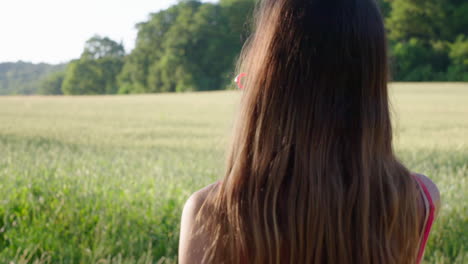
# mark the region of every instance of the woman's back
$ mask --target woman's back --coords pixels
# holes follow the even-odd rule
[[[262,0],[257,8],[254,32],[245,47],[240,59],[239,72],[245,73],[240,110],[230,149],[224,178],[205,198],[196,196],[190,200],[184,213],[181,243],[181,262],[190,263],[190,253],[201,257],[204,263],[417,263],[426,212],[421,205],[422,197],[418,183],[407,168],[399,161],[393,151],[391,118],[388,94],[388,63],[385,31],[382,18],[374,0]],[[192,221],[199,212],[198,221]]]
[[[202,224],[208,219],[214,206],[210,205],[205,207],[204,211],[200,210],[206,201],[210,201],[209,196],[217,192],[220,182],[216,182],[194,193],[185,204],[182,216],[181,233],[179,249],[179,263],[202,263],[206,248],[210,246],[209,234],[197,232],[197,230],[203,230]],[[419,206],[420,213],[423,217],[420,219],[422,228],[420,238],[421,240],[418,249],[418,254],[417,263],[421,262],[433,222],[437,216],[440,205],[440,195],[437,186],[427,177],[421,174],[413,174],[414,177],[422,187],[419,191],[422,197],[419,200],[420,208]],[[195,221],[198,216],[199,221]],[[433,208],[430,207],[432,203]],[[432,214],[432,220],[430,216]]]

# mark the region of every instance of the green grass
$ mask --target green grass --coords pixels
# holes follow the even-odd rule
[[[0,97],[0,263],[150,263],[176,263],[180,213],[185,199],[194,191],[218,179],[223,173],[225,144],[228,140],[240,92],[223,92],[129,96],[59,97]],[[435,225],[426,253],[426,263],[468,263],[468,84],[399,84],[391,86],[395,124],[395,143],[399,155],[408,167],[431,177],[441,189],[443,208]]]

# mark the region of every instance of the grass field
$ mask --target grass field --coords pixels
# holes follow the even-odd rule
[[[0,263],[176,263],[180,212],[185,199],[194,191],[218,179],[223,173],[225,144],[228,140],[240,92],[225,92],[123,96],[63,97],[0,97]],[[408,167],[414,171],[426,174],[436,182],[441,191],[443,207],[435,226],[426,253],[426,263],[468,263],[468,84],[399,84],[391,86],[395,125],[395,143],[398,154]]]

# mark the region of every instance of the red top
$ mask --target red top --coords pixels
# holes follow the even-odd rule
[[[422,189],[422,195],[424,200],[425,206],[426,215],[425,216],[425,220],[423,228],[423,234],[422,239],[420,243],[420,246],[417,259],[417,263],[420,263],[423,257],[425,249],[432,226],[432,225],[434,221],[434,216],[435,208],[431,195],[423,181],[421,181],[418,177],[414,177]]]

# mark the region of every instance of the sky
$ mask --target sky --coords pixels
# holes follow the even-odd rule
[[[0,62],[15,62],[20,60],[37,63],[42,62],[55,64],[65,62],[79,57],[84,47],[86,40],[95,35],[107,36],[116,41],[124,43],[127,53],[133,49],[137,32],[134,24],[148,20],[149,14],[169,7],[177,2],[177,0],[2,0],[0,7]],[[217,2],[214,0],[207,0],[206,2]]]

